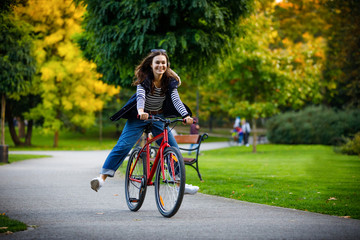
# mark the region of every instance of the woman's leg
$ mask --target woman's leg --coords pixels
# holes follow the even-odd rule
[[[114,176],[115,172],[120,166],[134,145],[141,136],[143,132],[143,130],[147,123],[141,120],[135,119],[129,119],[126,124],[118,141],[108,156],[101,170],[101,177],[104,181],[107,176],[112,177]]]

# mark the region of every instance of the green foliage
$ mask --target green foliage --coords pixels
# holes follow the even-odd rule
[[[355,135],[352,139],[350,138],[346,138],[346,143],[340,147],[341,152],[346,154],[353,155],[359,155],[360,157],[360,132],[359,132],[355,134]]]
[[[85,52],[85,56],[97,63],[98,71],[102,73],[104,81],[128,87],[133,77],[134,66],[138,64],[141,58],[154,48],[162,48],[167,50],[174,65],[178,69],[182,68],[188,71],[203,71],[205,66],[209,67],[220,56],[230,50],[231,39],[240,34],[236,24],[242,16],[246,16],[251,11],[252,0],[234,1],[236,0],[214,1],[181,0],[175,1],[166,0],[150,1],[143,0],[137,1],[129,1],[125,0],[119,1],[111,0],[107,1],[97,0],[77,0],[76,2],[86,5],[87,13],[84,24],[85,32],[78,41],[81,47]]]
[[[358,0],[350,0],[346,1],[338,0],[327,1],[326,5],[331,15],[330,22],[331,26],[328,32],[328,44],[327,59],[324,71],[324,77],[327,81],[326,96],[326,100],[331,106],[340,107],[355,107],[360,108],[360,34],[360,5]]]
[[[342,111],[329,108],[312,106],[298,112],[293,112],[293,111],[278,115],[272,118],[267,121],[267,136],[270,142],[274,143],[293,144],[339,144],[342,136],[349,136],[359,131],[360,131],[360,109],[346,110]]]
[[[17,19],[11,14],[0,13],[0,73],[1,71],[0,78],[0,92],[5,94],[21,92],[27,88],[35,71],[35,60],[32,55],[32,40],[30,34],[31,27],[24,22]]]
[[[223,59],[217,72],[209,78],[207,89],[216,95],[221,108],[232,116],[240,116],[248,119],[269,117],[284,109],[298,109],[309,103],[319,103],[322,98],[320,88],[321,70],[324,54],[322,49],[325,45],[322,38],[316,38],[306,32],[307,26],[297,26],[303,29],[300,34],[303,42],[293,39],[287,38],[283,30],[283,21],[287,22],[289,16],[283,16],[276,9],[281,8],[272,1],[263,0],[257,2],[255,11],[250,17],[240,24],[239,28],[245,31],[247,37],[235,39],[236,46],[230,56]]]

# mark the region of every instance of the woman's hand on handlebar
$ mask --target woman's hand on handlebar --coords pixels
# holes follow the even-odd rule
[[[139,110],[138,113],[138,118],[141,120],[147,120],[149,118],[149,114],[143,111]]]
[[[184,118],[184,125],[190,125],[194,123],[193,117],[192,119],[190,116],[188,116]]]

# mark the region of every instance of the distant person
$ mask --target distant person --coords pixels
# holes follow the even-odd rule
[[[244,145],[247,147],[249,146],[248,139],[249,141],[249,136],[251,131],[250,124],[247,122],[246,121],[245,117],[243,120],[242,118],[241,125],[242,123],[241,127],[243,132]]]
[[[190,125],[190,135],[198,135],[199,133],[200,125],[198,123],[198,118],[195,117],[193,118],[194,120],[196,122]],[[196,148],[199,145],[197,144],[191,144],[190,147],[190,149]],[[188,154],[191,155],[191,151],[189,151]]]
[[[235,123],[234,121],[233,129],[236,129],[238,127],[242,127],[240,126],[241,120],[239,116],[235,118]]]

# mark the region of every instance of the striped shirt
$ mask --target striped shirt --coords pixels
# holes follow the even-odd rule
[[[163,103],[165,100],[165,94],[162,95],[162,91],[161,88],[156,88],[155,86],[154,93],[152,94],[150,93],[146,95],[145,89],[139,84],[138,86],[137,84],[137,109],[144,109],[148,111],[158,111],[162,109]],[[188,113],[184,105],[181,100],[177,90],[176,88],[172,91],[171,95],[171,99],[177,111],[184,117],[184,116],[188,115]]]

